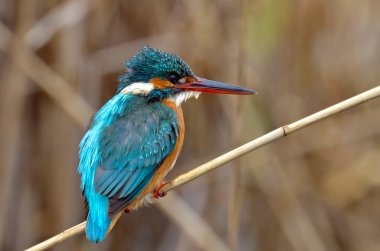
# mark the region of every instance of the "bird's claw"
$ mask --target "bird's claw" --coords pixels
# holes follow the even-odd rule
[[[161,196],[161,198],[167,195],[167,192],[163,191],[160,191],[162,187],[166,185],[166,183],[164,182],[162,182],[159,187],[155,188],[153,192],[153,195],[155,199],[159,199]]]

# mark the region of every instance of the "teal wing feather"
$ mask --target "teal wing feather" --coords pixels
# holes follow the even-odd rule
[[[132,202],[148,183],[157,169],[163,161],[173,150],[177,141],[178,131],[178,126],[175,112],[163,105],[157,106],[152,105],[137,110],[117,119],[110,125],[104,129],[100,137],[99,151],[100,153],[100,166],[96,169],[94,179],[94,187],[96,192],[109,198],[109,203],[108,214],[112,216],[119,212]]]

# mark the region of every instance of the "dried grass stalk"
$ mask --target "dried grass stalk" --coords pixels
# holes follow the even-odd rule
[[[380,85],[367,91],[350,98],[311,115],[301,119],[293,123],[281,127],[250,142],[245,144],[210,161],[186,173],[179,176],[166,184],[162,189],[162,191],[166,192],[185,184],[229,162],[265,145],[277,140],[294,132],[338,113],[374,99],[380,97]],[[57,244],[67,239],[84,231],[86,222],[83,222],[69,229],[64,231],[57,235],[26,250],[27,251],[35,251],[44,250]]]

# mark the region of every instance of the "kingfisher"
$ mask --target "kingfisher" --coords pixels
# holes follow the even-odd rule
[[[88,130],[82,139],[79,146],[79,159],[78,172],[81,176],[81,187],[87,206],[87,213],[86,236],[92,243],[98,243],[104,239],[122,213],[133,211],[159,197],[165,195],[159,190],[164,183],[163,179],[173,167],[181,150],[184,140],[185,126],[181,104],[192,96],[196,98],[203,92],[210,93],[247,95],[257,93],[252,90],[220,82],[205,79],[196,76],[188,65],[179,56],[146,46],[124,63],[126,70],[119,78],[117,92],[93,117]]]

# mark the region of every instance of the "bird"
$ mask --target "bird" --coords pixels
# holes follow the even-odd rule
[[[164,196],[160,189],[164,183],[164,178],[173,167],[181,150],[184,140],[185,126],[181,104],[188,99],[193,97],[197,98],[202,93],[236,94],[243,95],[256,94],[254,90],[202,78],[195,75],[187,63],[178,56],[149,46],[145,46],[124,63],[126,70],[118,79],[118,87],[115,95],[94,115],[90,124],[79,145],[79,157],[78,172],[81,177],[81,188],[86,204],[87,212],[86,235],[87,239],[94,243],[102,242],[123,212],[136,211],[140,206],[150,203],[156,198]]]

